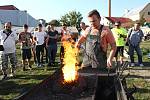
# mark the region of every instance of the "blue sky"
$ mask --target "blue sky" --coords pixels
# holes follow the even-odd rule
[[[35,18],[37,19],[42,18],[46,20],[48,22],[53,19],[60,19],[61,16],[69,12],[70,11],[74,11],[72,10],[78,11],[81,13],[84,18],[83,21],[87,22],[87,13],[93,9],[97,9],[100,13],[100,14],[104,16],[108,16],[108,0],[0,0],[0,5],[13,5],[17,7],[18,9],[23,10],[27,10],[27,12]],[[112,0],[112,14],[110,15],[114,16],[119,17],[123,15],[126,8],[127,9],[131,9],[139,7],[144,5],[148,3],[150,3],[150,0]]]

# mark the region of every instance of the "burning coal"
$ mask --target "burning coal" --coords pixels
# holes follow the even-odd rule
[[[64,83],[70,83],[78,79],[78,73],[77,75],[78,66],[76,66],[77,60],[76,59],[76,55],[78,51],[78,49],[76,48],[74,48],[74,44],[70,43],[72,42],[65,41],[64,43],[63,41],[64,50],[65,48],[63,63],[64,65],[62,69],[64,78]]]

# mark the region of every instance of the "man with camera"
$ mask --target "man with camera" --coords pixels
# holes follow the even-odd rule
[[[3,49],[1,57],[2,59],[2,67],[1,67],[3,75],[2,80],[6,79],[7,77],[8,62],[8,58],[10,58],[11,68],[11,73],[10,75],[11,77],[14,76],[14,73],[17,62],[16,53],[16,44],[18,40],[18,36],[17,36],[16,32],[12,31],[11,28],[11,22],[8,22],[4,24],[4,30],[0,31],[0,43],[3,47],[4,51]]]

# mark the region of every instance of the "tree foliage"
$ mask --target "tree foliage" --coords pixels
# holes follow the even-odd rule
[[[81,13],[80,12],[72,11],[68,13],[61,17],[60,22],[60,23],[64,23],[68,25],[66,26],[71,26],[78,27],[83,18]]]
[[[60,26],[60,21],[55,19],[51,20],[48,24],[53,24],[55,26]]]

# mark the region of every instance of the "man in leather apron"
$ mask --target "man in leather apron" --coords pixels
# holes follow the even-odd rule
[[[86,28],[86,29],[83,35],[81,36],[76,44],[76,47],[80,47],[80,44],[84,42],[84,41],[86,42],[85,49],[85,54],[83,60],[82,67],[87,67],[91,66],[93,68],[103,69],[107,67],[111,67],[112,65],[112,60],[114,56],[116,49],[115,39],[114,38],[112,33],[109,28],[100,24],[101,18],[99,12],[96,10],[92,10],[88,15],[88,19],[91,25],[90,27]],[[107,59],[107,49],[109,43],[111,48],[109,55]]]

